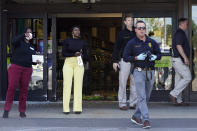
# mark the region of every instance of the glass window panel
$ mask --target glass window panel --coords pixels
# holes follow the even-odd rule
[[[159,45],[162,53],[170,55],[170,52],[172,44],[172,18],[169,18],[162,17],[158,18],[135,18],[134,20],[135,24],[137,22],[135,21],[142,20],[146,23],[146,34],[153,39],[158,42]],[[172,69],[171,56],[162,56],[161,60],[157,61],[156,60],[155,69],[155,79],[154,90],[171,90],[172,82]]]
[[[193,53],[192,58],[193,62],[192,67],[193,65],[192,70],[193,79],[192,84],[192,91],[197,91],[197,77],[196,79],[197,71],[197,6],[192,6],[192,47],[193,45],[192,51]]]
[[[148,35],[155,40],[160,44],[160,46],[162,53],[169,53],[170,51],[170,49],[172,45],[172,18],[168,18],[162,17],[164,18],[160,17],[162,18],[135,18],[134,20],[135,22],[139,20],[143,20],[146,24],[147,29],[146,30],[146,34]]]
[[[11,65],[10,59],[12,55],[13,49],[11,44],[11,40],[15,37],[21,34],[23,34],[26,27],[30,27],[32,29],[33,37],[32,42],[34,46],[36,51],[41,53],[42,55],[43,53],[43,19],[9,19],[8,34],[7,54],[7,67],[9,68],[10,63]],[[33,70],[31,79],[29,83],[29,89],[28,87],[29,93],[28,98],[29,96],[31,100],[33,96],[34,97],[46,97],[43,88],[43,66],[42,64],[38,64],[36,65],[32,65]],[[20,88],[16,89],[19,90],[19,89]],[[35,94],[37,95],[32,95]]]

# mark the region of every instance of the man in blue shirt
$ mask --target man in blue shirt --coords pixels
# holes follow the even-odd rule
[[[182,18],[180,19],[179,20],[179,27],[174,36],[172,46],[173,52],[172,61],[172,65],[175,71],[175,85],[174,89],[170,92],[170,97],[172,101],[175,105],[184,105],[183,101],[182,100],[182,91],[187,87],[191,80],[191,74],[189,66],[190,64],[189,60],[190,56],[190,48],[188,40],[184,31],[187,30],[188,26],[188,21],[186,18]]]
[[[131,119],[132,122],[138,125],[143,125],[143,128],[150,128],[149,115],[147,104],[148,101],[150,97],[154,82],[154,66],[155,62],[153,61],[161,59],[161,52],[159,46],[156,41],[146,36],[146,24],[142,21],[137,21],[136,24],[135,33],[136,31],[136,37],[129,41],[126,46],[123,53],[123,57],[124,61],[129,62],[133,62],[134,64],[134,74],[133,72],[136,89],[138,102],[137,100],[137,106],[135,111]]]

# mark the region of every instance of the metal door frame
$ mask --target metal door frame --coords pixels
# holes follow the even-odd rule
[[[56,96],[57,82],[57,74],[56,70],[57,58],[56,59],[57,55],[57,44],[56,33],[57,35],[56,30],[56,25],[57,27],[56,22],[57,18],[56,14],[48,14],[48,19],[51,19],[52,21],[52,31],[51,29],[52,33],[52,54],[48,54],[48,58],[51,58],[52,60],[52,91],[49,91],[49,94],[48,99],[51,101],[55,101],[57,100]]]
[[[196,102],[197,100],[197,91],[192,91],[192,81],[189,87],[189,92],[190,96],[189,94],[190,99],[189,97],[190,101],[194,102],[192,101]],[[192,23],[192,6],[197,6],[197,1],[191,0],[189,0],[189,12],[188,10],[189,14],[189,23]],[[189,35],[189,40],[191,46],[192,44],[192,26],[193,25],[189,24],[189,32],[190,30]],[[190,70],[192,70],[192,67],[190,67]],[[189,63],[192,64],[192,61]],[[192,58],[189,59],[192,60]]]

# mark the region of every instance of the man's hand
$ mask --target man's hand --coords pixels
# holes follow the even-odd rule
[[[181,45],[177,45],[177,47],[176,45],[177,49],[182,57],[183,59],[184,57],[184,64],[188,66],[189,66],[190,62],[189,64],[189,60],[186,55]]]
[[[137,57],[136,55],[136,60],[146,60],[144,59],[148,56],[146,55],[148,54],[143,53],[139,54]]]
[[[151,59],[150,57],[149,61],[155,61],[157,57],[156,55],[152,54],[151,55]]]
[[[117,63],[113,63],[113,68],[115,71],[116,73],[119,67],[119,64]]]
[[[190,63],[187,57],[185,57],[184,60],[185,65],[189,66],[190,64]]]

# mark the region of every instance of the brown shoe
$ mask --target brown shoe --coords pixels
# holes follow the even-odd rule
[[[121,107],[120,106],[120,110],[125,110],[129,109],[125,106]]]
[[[139,125],[143,125],[141,119],[137,119],[136,117],[132,116],[131,121],[135,124]]]
[[[177,104],[177,98],[173,96],[170,94],[169,95],[169,96],[171,100],[173,103],[173,104]]]
[[[135,105],[128,107],[131,109],[136,109],[136,104],[133,104]]]
[[[143,126],[144,129],[148,129],[151,128],[150,124],[148,120],[145,120]]]

